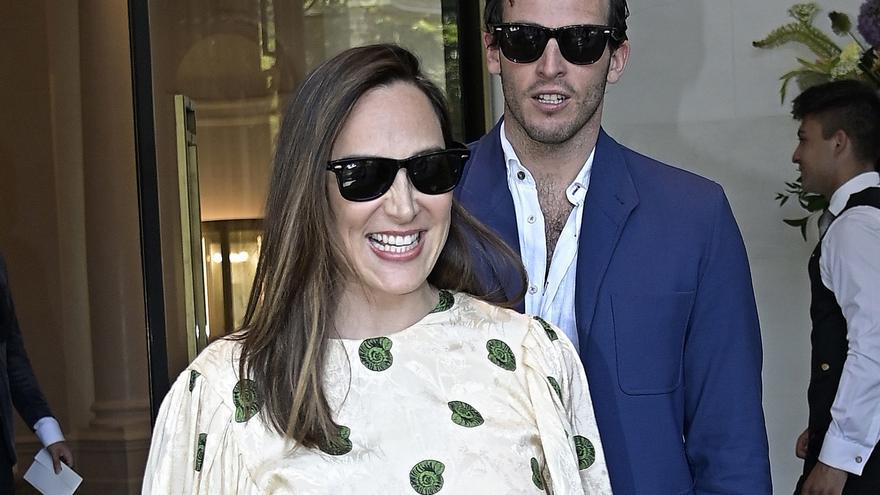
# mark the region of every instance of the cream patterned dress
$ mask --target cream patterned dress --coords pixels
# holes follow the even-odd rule
[[[253,382],[238,376],[239,343],[223,339],[212,344],[180,375],[162,405],[153,436],[143,488],[144,494],[421,494],[609,494],[611,490],[585,374],[575,349],[563,333],[541,320],[496,307],[464,294],[441,291],[440,305],[415,325],[389,336],[360,340],[332,340],[323,381],[338,429],[338,437],[320,448],[302,448],[267,427],[260,412],[261,400],[254,394]]]

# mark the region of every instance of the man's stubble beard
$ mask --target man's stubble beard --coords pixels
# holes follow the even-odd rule
[[[526,120],[521,102],[528,99],[525,95],[528,90],[520,94],[512,94],[506,89],[514,86],[508,82],[503,70],[501,76],[506,109],[509,114],[504,118],[512,118],[536,147],[561,145],[567,142],[577,135],[596,115],[602,103],[607,83],[607,73],[611,67],[607,67],[604,75],[598,82],[573,96],[584,97],[588,98],[577,105],[577,110],[571,120],[564,122],[553,128],[547,128],[531,123]]]

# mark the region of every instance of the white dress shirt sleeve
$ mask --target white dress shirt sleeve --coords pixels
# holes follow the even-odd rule
[[[830,466],[860,475],[880,436],[880,210],[865,206],[847,210],[831,226],[822,242],[820,265],[822,281],[834,294],[847,323],[848,350],[839,386],[831,410],[832,419],[819,456],[820,461]]]
[[[36,435],[39,439],[44,447],[47,447],[55,443],[65,440],[58,422],[54,417],[47,416],[38,420],[33,427]]]

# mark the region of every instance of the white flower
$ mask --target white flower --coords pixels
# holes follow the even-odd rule
[[[858,66],[861,55],[861,48],[854,40],[844,48],[839,55],[836,63],[831,70],[831,75],[832,79],[838,79],[845,78],[859,70]]]

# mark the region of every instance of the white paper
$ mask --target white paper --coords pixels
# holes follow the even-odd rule
[[[56,475],[53,466],[52,457],[45,448],[37,453],[32,464],[24,476],[24,479],[34,486],[41,493],[45,495],[70,495],[74,493],[82,481],[82,478],[68,466],[62,462],[61,465],[61,472]]]

